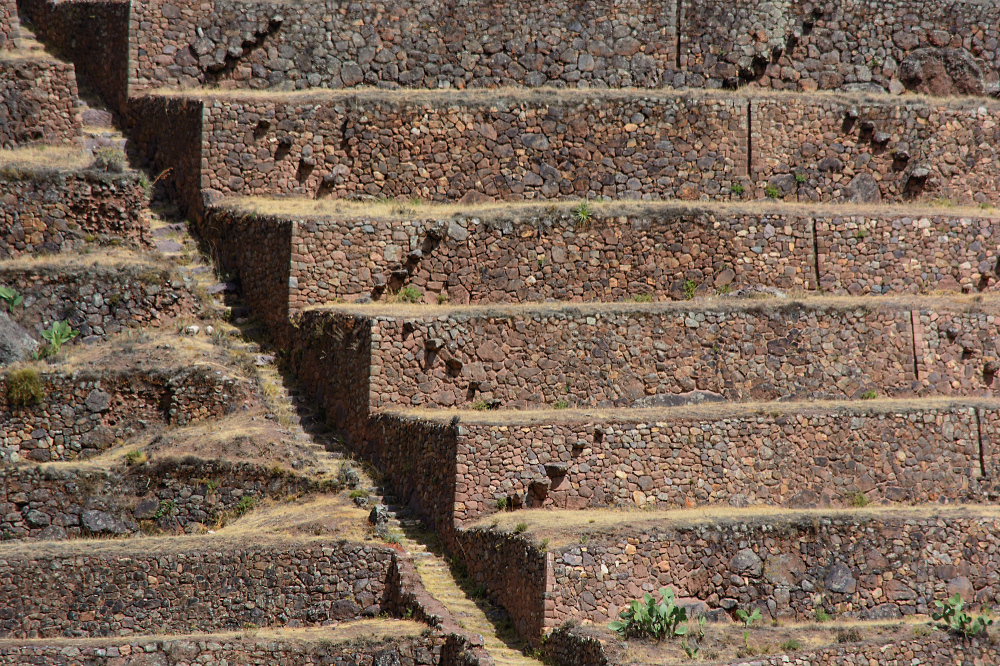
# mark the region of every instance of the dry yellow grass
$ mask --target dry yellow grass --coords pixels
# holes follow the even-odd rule
[[[521,219],[544,215],[571,215],[581,201],[569,200],[542,204],[525,202],[498,202],[472,205],[455,203],[412,202],[408,200],[378,201],[361,201],[338,199],[308,199],[296,197],[234,197],[223,200],[220,206],[261,215],[284,217],[336,219],[363,218],[379,220],[439,219],[460,216],[478,218],[482,220],[507,219]],[[673,200],[645,203],[613,202],[587,202],[593,213],[592,226],[613,225],[613,217],[675,215],[690,212],[703,212],[716,216],[750,214],[766,214],[796,216],[905,216],[913,218],[938,216],[957,217],[987,217],[1000,218],[1000,209],[985,209],[969,206],[940,207],[924,202],[909,206],[894,205],[807,203],[789,203],[765,200],[745,202],[685,202]]]
[[[485,89],[447,90],[406,89],[386,90],[368,87],[338,90],[317,89],[285,92],[270,90],[204,88],[200,89],[157,89],[155,96],[207,99],[226,99],[273,100],[285,103],[302,103],[345,100],[393,102],[403,104],[431,104],[437,106],[492,105],[509,101],[532,101],[544,103],[582,103],[597,99],[613,100],[642,99],[726,99],[739,100],[750,99],[803,100],[819,102],[841,100],[852,103],[930,104],[955,108],[1000,108],[1000,101],[987,97],[934,97],[913,93],[900,96],[885,93],[820,91],[807,93],[746,88],[734,91],[722,90],[618,89],[559,89],[547,87],[529,89],[516,87]]]
[[[709,506],[692,509],[662,510],[622,510],[609,509],[563,510],[532,509],[492,514],[465,527],[493,528],[512,532],[521,522],[528,527],[522,532],[536,539],[548,538],[550,548],[579,544],[581,535],[613,534],[619,527],[637,531],[687,527],[703,524],[727,524],[741,522],[765,522],[770,525],[803,521],[816,521],[827,518],[872,520],[882,518],[927,518],[939,516],[946,518],[968,517],[995,520],[1000,519],[1000,507],[984,505],[919,505],[883,507],[796,509],[768,506],[737,508],[729,506]]]
[[[464,315],[474,317],[506,318],[520,316],[554,316],[562,313],[588,316],[618,313],[655,314],[679,314],[716,311],[736,312],[745,311],[780,311],[796,308],[841,311],[856,309],[893,310],[931,309],[994,314],[1000,312],[1000,295],[992,294],[965,295],[957,294],[863,296],[847,296],[827,295],[815,292],[796,292],[785,298],[769,296],[746,299],[725,295],[697,298],[693,300],[644,303],[626,302],[588,302],[584,303],[544,302],[508,304],[457,305],[411,304],[374,302],[366,304],[334,303],[306,307],[304,311],[320,310],[373,317],[414,318]]]
[[[5,150],[0,150],[0,169],[13,170],[56,169],[63,169],[68,170],[86,168],[92,161],[90,154],[78,147],[62,146],[46,146],[42,145]]]
[[[566,409],[508,410],[388,409],[381,412],[408,418],[447,422],[457,416],[462,423],[503,426],[526,427],[541,425],[583,423],[643,423],[653,425],[679,419],[709,420],[764,415],[797,415],[850,413],[893,414],[921,410],[981,407],[991,409],[1000,409],[1000,399],[968,397],[929,397],[908,399],[880,399],[851,401],[748,402],[744,403],[722,402],[660,408]]]
[[[155,271],[172,270],[172,264],[155,253],[138,252],[124,247],[96,246],[90,251],[44,255],[23,255],[16,259],[4,261],[0,266],[0,270],[68,271],[84,268],[98,268],[110,270],[126,267],[135,267],[148,268]]]

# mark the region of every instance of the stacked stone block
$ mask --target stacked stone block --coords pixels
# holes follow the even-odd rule
[[[33,59],[18,57],[6,60],[0,50],[0,148],[8,149],[35,144],[52,144],[79,145],[82,124],[76,108],[77,98],[77,84],[73,65],[49,58]]]

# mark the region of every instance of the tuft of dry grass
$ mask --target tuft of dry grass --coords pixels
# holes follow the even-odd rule
[[[12,172],[45,169],[72,170],[85,168],[90,165],[92,158],[88,153],[78,147],[62,146],[50,146],[40,145],[4,150],[0,150],[0,173],[5,171]]]

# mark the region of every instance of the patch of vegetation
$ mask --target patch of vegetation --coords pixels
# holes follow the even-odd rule
[[[984,615],[980,615],[974,618],[963,610],[965,602],[961,594],[957,593],[944,601],[935,600],[935,606],[939,609],[931,614],[934,620],[943,621],[943,628],[964,638],[974,637],[983,632],[994,623],[994,620]]]
[[[737,183],[732,183],[730,189],[733,194],[742,195],[745,191],[744,185]]]
[[[796,172],[794,175],[796,182],[802,184],[800,183],[805,183],[807,179],[806,174],[802,172]]]
[[[593,210],[588,201],[581,201],[573,210],[573,217],[576,222],[581,225],[585,225],[589,224],[593,217]]]
[[[23,297],[14,289],[10,287],[0,287],[0,298],[7,306],[9,313],[12,313],[15,308],[23,303]]]
[[[447,295],[443,293],[439,293],[436,298],[439,305],[445,304],[448,300],[448,299]]]
[[[559,400],[554,403],[554,409],[561,410],[568,409],[570,405],[568,401],[563,400]]]
[[[691,300],[694,298],[697,287],[697,284],[692,280],[688,279],[684,281],[683,288],[683,292],[685,300]]]
[[[781,194],[777,187],[771,186],[767,186],[765,189],[765,196],[768,198],[777,199],[781,197]]]
[[[516,534],[522,534],[526,532],[528,528],[527,524],[523,522],[519,522],[515,527],[514,532]]]
[[[799,650],[802,646],[801,642],[796,639],[790,639],[783,642],[780,646],[782,651],[789,652],[793,652]]]
[[[546,551],[548,547],[550,542],[550,538],[545,538],[540,542],[539,547],[542,552]]]
[[[863,239],[868,236],[868,231],[862,228],[859,228],[855,233],[855,238],[859,239]]]
[[[837,637],[837,643],[851,643],[863,641],[863,637],[859,629],[852,627],[846,630],[838,632]]]
[[[349,497],[352,499],[363,497],[369,497],[369,492],[364,489],[357,489],[349,492]]]
[[[629,608],[619,613],[619,620],[610,623],[608,628],[627,638],[632,637],[640,638],[649,637],[658,640],[664,637],[670,638],[685,635],[689,628],[678,626],[687,619],[687,610],[675,603],[675,594],[672,588],[661,587],[659,591],[661,600],[658,604],[652,594],[645,593],[642,600],[633,600]]]
[[[78,331],[73,330],[65,321],[59,321],[52,324],[49,328],[42,331],[41,335],[48,343],[43,356],[53,356],[60,351],[61,346],[78,335]]]
[[[630,299],[632,302],[641,303],[648,303],[652,302],[653,298],[652,294],[645,293],[643,294],[636,294],[631,296]]]
[[[399,290],[392,300],[395,302],[416,304],[420,302],[422,298],[422,293],[418,288],[411,285],[407,285]]]
[[[861,400],[871,400],[876,399],[878,395],[876,390],[870,390],[865,392],[861,396]]]
[[[98,148],[94,152],[94,157],[90,168],[112,173],[124,173],[127,160],[124,151],[114,147],[107,146]]]
[[[508,505],[508,501],[506,497],[497,500],[495,506],[498,511],[505,511]]]
[[[850,498],[850,506],[857,508],[862,508],[868,505],[870,501],[866,495],[861,491],[856,491]]]
[[[44,391],[40,376],[34,369],[26,368],[8,373],[5,378],[7,383],[6,394],[8,401],[14,405],[26,406],[39,403],[44,397]]]
[[[826,622],[831,620],[832,618],[829,613],[827,613],[825,609],[821,608],[816,608],[814,611],[814,617],[815,621],[821,623]]]
[[[257,503],[255,498],[250,495],[243,495],[233,510],[236,517],[241,517],[253,510],[256,506]]]
[[[175,502],[172,500],[161,500],[160,505],[153,517],[155,520],[172,514],[175,508]]]
[[[124,459],[127,466],[133,466],[142,464],[146,462],[148,458],[146,453],[137,449],[133,449],[125,453]]]
[[[489,409],[488,403],[484,400],[476,400],[471,404],[471,408],[478,411],[485,411]]]

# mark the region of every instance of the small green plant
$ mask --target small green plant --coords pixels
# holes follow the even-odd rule
[[[765,189],[765,196],[768,198],[776,199],[780,198],[781,194],[777,187],[771,186],[767,186]]]
[[[973,637],[983,632],[994,623],[993,619],[980,615],[974,618],[963,610],[965,602],[961,594],[957,593],[944,601],[935,601],[935,606],[939,609],[931,614],[933,619],[944,622],[944,628],[965,638]]]
[[[448,299],[447,295],[443,293],[439,293],[436,298],[439,305],[445,304],[448,300]]]
[[[43,385],[37,372],[30,368],[12,371],[6,375],[6,395],[10,404],[24,406],[40,403],[44,396]]]
[[[689,659],[694,660],[698,659],[700,655],[700,647],[695,644],[689,645],[686,640],[682,639],[681,644],[680,642],[682,648]]]
[[[418,303],[422,298],[422,294],[420,290],[412,285],[408,285],[400,289],[397,295],[398,301],[406,303]]]
[[[872,400],[877,398],[877,391],[873,390],[865,391],[861,396],[861,400]]]
[[[815,621],[821,623],[829,621],[833,618],[822,608],[816,608],[814,611],[814,615]]]
[[[127,466],[133,466],[142,464],[147,461],[147,454],[137,449],[133,449],[125,453],[124,459]]]
[[[156,519],[171,515],[175,507],[175,502],[172,500],[161,500],[159,507],[153,517]]]
[[[684,281],[683,288],[683,292],[685,300],[691,300],[694,298],[697,287],[697,284],[692,280],[688,279]]]
[[[801,184],[806,182],[807,178],[806,174],[802,172],[796,172],[794,175],[796,182]]]
[[[243,495],[235,507],[234,512],[237,517],[241,517],[252,510],[256,507],[256,499],[250,495]]]
[[[858,239],[863,239],[868,236],[868,231],[862,228],[859,228],[855,233],[855,237]]]
[[[14,289],[10,287],[0,287],[0,299],[6,303],[9,313],[12,313],[15,308],[23,303],[23,297]]]
[[[732,183],[730,189],[733,194],[741,195],[746,191],[743,185],[739,183]]]
[[[479,411],[484,411],[489,409],[488,403],[485,400],[477,400],[471,404],[472,409]]]
[[[550,542],[550,538],[544,538],[540,543],[540,550],[545,551],[546,551],[548,547]]]
[[[528,524],[521,522],[516,524],[514,531],[515,534],[522,534],[526,532],[528,528]]]
[[[789,652],[793,652],[799,650],[802,646],[799,640],[794,639],[790,639],[780,644],[782,651]]]
[[[357,489],[350,492],[349,495],[350,498],[353,499],[364,497],[368,497],[369,495],[368,491],[363,489]]]
[[[593,210],[588,201],[581,201],[573,210],[573,217],[579,224],[584,225],[588,224],[593,217]]]
[[[561,410],[569,408],[569,402],[564,400],[560,400],[554,403],[554,409]]]
[[[608,628],[626,637],[651,637],[657,640],[664,637],[684,636],[689,628],[678,626],[687,620],[687,612],[684,607],[676,605],[674,590],[661,587],[659,591],[661,600],[658,604],[652,594],[646,593],[642,600],[633,600],[629,608],[619,613],[619,620],[610,623]]]
[[[60,351],[61,346],[78,335],[78,332],[74,330],[64,321],[59,321],[52,324],[50,328],[42,331],[42,336],[48,343],[48,352],[46,355],[51,356],[56,354]]]
[[[837,643],[851,643],[863,641],[863,636],[858,628],[854,627],[837,633]]]
[[[868,505],[870,501],[866,495],[862,491],[857,491],[851,496],[850,501],[850,506],[857,508],[862,508]]]
[[[630,300],[637,303],[650,303],[653,299],[653,295],[648,293],[642,294],[636,294],[631,296]]]
[[[736,614],[743,623],[745,628],[750,628],[754,622],[758,621],[762,616],[759,608],[755,608],[751,611],[743,609],[737,609]]]
[[[499,511],[505,511],[508,505],[508,501],[506,497],[496,500],[496,509]]]

